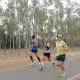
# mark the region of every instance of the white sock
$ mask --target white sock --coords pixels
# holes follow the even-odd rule
[[[64,77],[66,74],[64,71],[63,74],[60,76]]]
[[[43,68],[44,64],[44,63],[43,60],[41,65]]]
[[[62,70],[62,74],[65,74],[65,70]]]

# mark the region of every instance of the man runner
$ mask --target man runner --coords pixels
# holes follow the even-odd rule
[[[65,77],[64,76],[66,75],[65,70],[64,62],[65,62],[66,53],[68,50],[68,48],[66,44],[62,39],[62,35],[57,35],[57,39],[56,46],[54,50],[56,51],[56,66],[61,68],[62,72],[63,72],[61,76]]]
[[[40,58],[37,53],[38,49],[37,47],[38,45],[37,38],[36,40],[35,35],[32,35],[32,39],[31,52],[30,56],[31,62],[30,66],[31,65],[33,65],[33,59],[32,55],[35,55],[37,57],[38,61],[41,62]],[[39,64],[40,64],[40,63],[39,63]]]

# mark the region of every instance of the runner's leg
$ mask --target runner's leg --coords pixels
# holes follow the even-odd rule
[[[33,54],[32,51],[30,55],[31,63],[30,65],[33,65],[33,57],[32,56]]]
[[[62,71],[62,75],[60,75],[64,77],[66,73],[65,74],[65,69],[64,62],[62,61],[60,61],[60,67]]]
[[[41,62],[40,58],[36,52],[35,55],[37,58],[39,62]]]
[[[44,61],[45,63],[46,57],[47,56],[43,56],[43,58],[41,64],[40,71],[43,71]]]

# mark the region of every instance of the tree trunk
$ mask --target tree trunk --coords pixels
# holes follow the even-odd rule
[[[11,33],[10,35],[10,55],[11,53]]]
[[[20,52],[21,46],[21,42],[20,33],[18,37],[19,37],[19,55],[20,57]]]
[[[14,34],[12,37],[13,47],[13,49],[15,49],[15,45],[14,38]]]

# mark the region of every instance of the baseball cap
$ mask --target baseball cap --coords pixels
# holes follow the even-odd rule
[[[62,35],[59,34],[56,36],[62,38]]]

